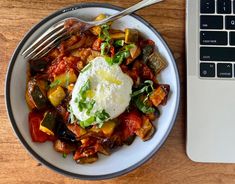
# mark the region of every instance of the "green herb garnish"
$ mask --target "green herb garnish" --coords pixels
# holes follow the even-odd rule
[[[95,121],[95,117],[93,116],[91,116],[91,117],[87,119],[85,121],[81,121],[80,120],[79,125],[84,128],[89,126]]]
[[[154,108],[149,106],[143,101],[142,101],[140,97],[139,97],[134,100],[135,102],[136,107],[141,111],[146,114],[152,113],[156,111],[155,110]]]
[[[113,64],[121,64],[122,63],[124,59],[128,58],[130,56],[130,52],[127,50],[122,50],[124,51],[120,51],[115,54],[112,60],[113,60]]]
[[[114,42],[114,46],[119,47],[120,47],[124,46],[124,42],[125,44],[124,40],[117,40]]]
[[[95,115],[90,117],[84,121],[80,121],[79,124],[80,126],[84,128],[89,126],[93,124],[91,123],[97,122],[95,123],[99,124],[99,128],[100,127],[104,124],[102,123],[107,120],[110,116],[104,109],[100,111],[98,111],[94,114]]]
[[[90,115],[91,110],[92,110],[95,103],[95,101],[93,100],[89,101],[91,102],[87,102],[86,110],[87,108],[86,114],[89,115]]]
[[[105,55],[109,52],[110,46],[111,45],[107,42],[103,42],[101,45],[101,55]]]
[[[50,85],[50,88],[53,88],[57,86],[61,83],[61,80],[57,80],[53,81]]]
[[[86,93],[91,87],[90,80],[88,79],[81,88],[79,92],[80,97],[82,98],[80,99],[85,99],[86,97]]]
[[[111,39],[109,33],[110,26],[108,24],[104,24],[102,25],[101,26],[101,31],[99,35],[99,39],[100,37],[103,41],[107,41],[107,42]]]
[[[65,153],[63,153],[62,157],[65,158],[67,157],[67,154]]]
[[[135,104],[138,109],[142,112],[148,114],[156,111],[155,110],[155,109],[146,104],[146,102],[148,99],[150,95],[153,91],[154,90],[153,83],[151,80],[148,80],[144,81],[144,82],[142,86],[139,90],[135,91],[131,94],[132,100]],[[143,95],[146,95],[144,99],[142,99]]]
[[[135,91],[130,95],[133,97],[137,96],[144,93],[150,94],[154,89],[153,86],[153,82],[151,80],[147,80],[145,81],[144,82],[144,86],[140,89],[136,91]]]
[[[97,111],[95,114],[97,124],[98,123],[102,123],[103,122],[111,116],[103,109],[102,111]]]

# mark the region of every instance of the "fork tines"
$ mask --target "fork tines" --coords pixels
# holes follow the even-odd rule
[[[64,24],[65,20],[64,20],[57,23],[52,26],[35,41],[25,50],[22,53],[23,56],[28,59],[37,59],[42,57],[46,54],[51,50],[56,47],[61,40],[66,38],[67,31],[66,30],[64,27]]]

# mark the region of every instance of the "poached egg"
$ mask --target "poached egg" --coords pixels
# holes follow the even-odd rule
[[[125,111],[129,104],[130,103],[133,83],[132,79],[126,74],[122,72],[120,66],[116,64],[110,66],[106,61],[104,57],[96,57],[81,71],[72,92],[72,98],[70,102],[70,106],[73,114],[77,119],[81,121],[85,121],[90,118],[94,116],[96,112],[104,111],[110,116],[105,120],[115,118]],[[79,108],[78,102],[81,100],[81,93],[82,89],[84,93],[83,99],[87,104],[92,102],[92,109],[90,105],[89,114],[87,108]],[[84,92],[84,86],[88,84],[89,81],[89,87],[86,86],[86,91]]]

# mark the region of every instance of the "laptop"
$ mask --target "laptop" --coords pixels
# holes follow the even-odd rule
[[[190,159],[197,162],[235,163],[235,0],[187,0],[186,31],[187,63],[187,141],[186,145],[187,149],[187,154]]]

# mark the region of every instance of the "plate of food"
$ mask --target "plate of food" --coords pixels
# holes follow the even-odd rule
[[[60,42],[57,46],[40,59],[25,59],[21,53],[51,26],[61,20],[71,17],[78,17],[84,20],[101,20],[123,9],[112,5],[95,3],[83,3],[57,11],[44,19],[29,31],[22,40],[12,56],[7,73],[6,84],[6,101],[9,118],[17,137],[32,156],[44,165],[62,174],[77,178],[91,180],[112,178],[126,173],[136,168],[145,162],[155,154],[166,139],[175,122],[179,104],[180,88],[178,72],[174,58],[166,43],[155,29],[142,18],[134,14],[126,16],[113,22],[94,27],[82,33],[75,33],[65,40]]]

